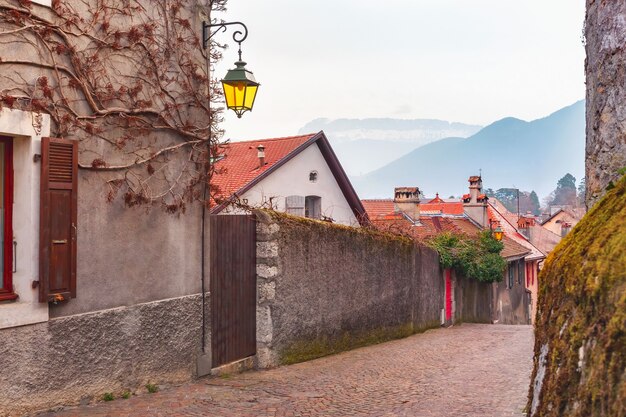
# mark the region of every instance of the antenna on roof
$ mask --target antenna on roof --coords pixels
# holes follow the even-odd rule
[[[479,168],[479,176],[482,177],[482,168]]]

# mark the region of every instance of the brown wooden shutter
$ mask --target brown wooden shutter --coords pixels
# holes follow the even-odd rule
[[[42,156],[40,214],[40,273],[39,282],[40,293],[39,302],[61,301],[76,297],[76,236],[77,214],[77,178],[78,142],[64,139],[48,138],[42,138]]]

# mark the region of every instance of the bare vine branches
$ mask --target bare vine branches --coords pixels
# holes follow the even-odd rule
[[[201,11],[223,11],[227,0],[52,0],[52,8],[41,7],[28,0],[0,0],[0,106],[49,114],[52,122],[52,136],[80,140],[80,169],[101,172],[108,187],[108,199],[113,200],[120,194],[127,206],[158,204],[173,213],[183,211],[188,202],[201,198],[200,185],[211,175],[208,155],[219,154],[221,95],[217,81],[209,76],[206,51],[201,48],[200,31]],[[220,46],[212,42],[211,63],[221,59]]]

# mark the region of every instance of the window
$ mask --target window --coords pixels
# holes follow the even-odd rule
[[[561,224],[561,237],[564,237],[570,232],[571,228],[571,223],[563,222]]]
[[[514,274],[515,264],[516,263],[512,262],[508,264],[508,288],[513,288],[514,284]]]
[[[524,259],[520,259],[518,262],[518,284],[523,284],[525,276],[525,261]]]
[[[318,172],[316,171],[311,171],[309,175],[309,181],[313,183],[317,182],[318,176]]]
[[[12,300],[18,298],[13,292],[12,274],[13,272],[13,233],[12,229],[13,185],[13,139],[9,137],[0,136],[0,249],[0,270],[2,274],[2,279],[0,279],[0,301]]]
[[[321,219],[321,197],[317,196],[305,196],[305,217],[317,219]]]
[[[305,216],[305,198],[302,196],[293,195],[286,197],[285,202],[285,211],[289,214],[297,216]]]

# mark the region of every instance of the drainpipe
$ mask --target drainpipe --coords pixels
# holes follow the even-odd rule
[[[209,83],[207,92],[209,115],[208,140],[206,151],[205,175],[202,192],[201,225],[200,248],[201,246],[200,267],[201,301],[201,355],[197,358],[196,365],[197,376],[204,376],[210,374],[212,366],[212,361],[211,354],[206,352],[206,257],[207,239],[210,243],[210,210],[207,215],[207,197],[209,196],[210,178],[211,150],[212,126],[211,97],[210,83]],[[209,42],[206,63],[206,69],[207,75],[210,81],[210,40]],[[211,21],[211,14],[212,2],[210,2],[208,8],[208,12],[207,21]],[[209,230],[207,230],[207,216],[209,220]]]
[[[517,216],[519,222],[520,216],[520,192],[518,187],[517,192]]]
[[[203,183],[202,214],[201,217],[201,276],[202,308],[202,337],[201,344],[202,354],[206,353],[206,292],[205,281],[206,283],[206,240],[210,238],[210,230],[206,231],[206,222],[207,212],[206,205],[209,177],[208,177],[210,170],[209,161],[205,162],[206,169],[205,173],[206,179]],[[210,142],[207,146],[207,156],[210,161]],[[209,226],[210,224],[210,211],[209,213]]]

